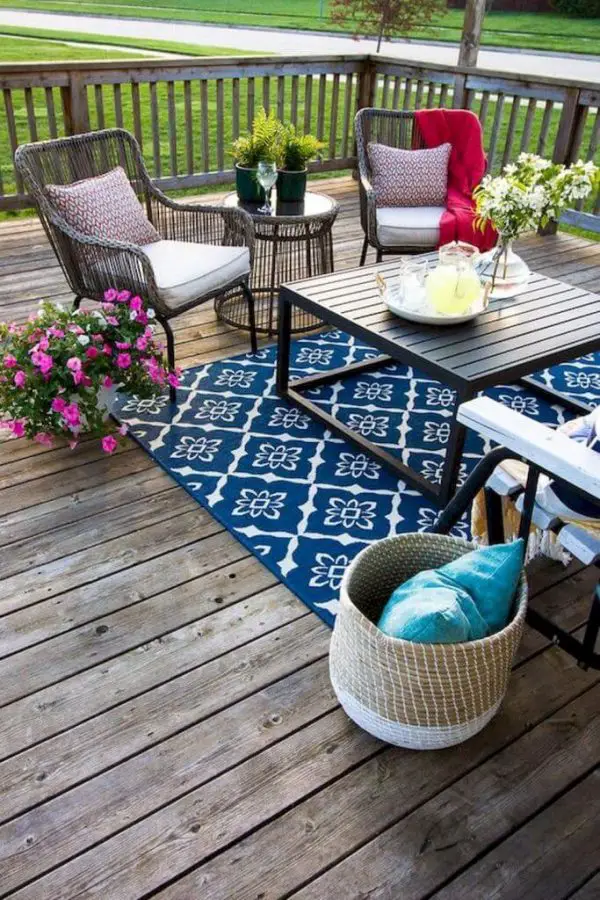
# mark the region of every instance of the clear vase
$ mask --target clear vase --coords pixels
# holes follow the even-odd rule
[[[531,273],[529,268],[522,258],[512,249],[513,240],[500,235],[495,248],[481,255],[478,266],[479,274],[483,281],[491,283],[489,299],[509,299],[519,294],[527,286]]]

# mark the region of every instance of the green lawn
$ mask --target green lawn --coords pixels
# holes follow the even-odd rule
[[[231,48],[201,46],[176,42],[158,41],[97,35],[75,32],[62,33],[57,31],[6,26],[0,26],[0,62],[14,62],[113,59],[114,58],[135,58],[147,55],[142,51],[151,51],[200,57],[205,56],[253,55],[252,51],[242,51]],[[126,47],[131,49],[124,50],[120,49],[115,50],[85,46],[86,45],[113,45],[118,48]]]
[[[279,27],[324,30],[339,29],[328,20],[326,0],[323,4],[325,15],[320,17],[321,0],[271,0],[267,3],[262,0],[161,0],[150,8],[149,0],[114,0],[108,3],[91,0],[0,0],[0,7],[57,11],[73,11],[150,18],[230,24],[267,25]],[[489,46],[497,45],[574,52],[597,53],[600,36],[600,19],[576,19],[552,13],[510,13],[493,11],[486,16],[483,43]],[[459,41],[464,13],[460,10],[448,10],[431,28],[414,36],[453,41]]]

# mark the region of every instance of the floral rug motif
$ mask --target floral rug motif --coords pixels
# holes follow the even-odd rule
[[[370,542],[404,532],[430,530],[438,513],[431,503],[366,454],[331,433],[299,409],[282,400],[275,391],[275,346],[185,371],[174,409],[165,395],[152,401],[120,396],[113,412],[154,459],[328,625],[333,625],[342,575],[355,555]],[[390,365],[375,372],[357,376],[308,392],[312,399],[361,434],[380,444],[433,482],[440,481],[454,402],[454,391],[408,366]],[[374,350],[338,330],[296,340],[292,346],[292,377],[300,377],[375,357]],[[600,354],[592,355],[537,374],[538,381],[593,404],[600,394]],[[554,426],[571,417],[562,408],[519,386],[509,385],[490,389],[489,395],[526,415]],[[478,436],[469,432],[461,467],[462,481],[487,448]],[[457,533],[468,537],[467,520],[458,524]]]

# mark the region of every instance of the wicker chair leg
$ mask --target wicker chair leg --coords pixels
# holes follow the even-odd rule
[[[257,336],[255,316],[255,302],[253,294],[247,283],[242,283],[242,289],[248,303],[248,311],[250,331],[251,349],[252,353],[257,353]]]
[[[367,236],[365,236],[364,240],[359,264],[361,267],[365,265],[366,257],[368,250],[369,245]]]
[[[378,249],[377,252],[376,261],[377,263],[381,263],[383,257],[383,253],[382,250]]]
[[[159,321],[165,332],[167,344],[167,356],[169,369],[173,370],[175,367],[175,348],[173,332],[169,323],[166,319],[161,318]],[[169,394],[170,402],[174,404],[177,396],[176,392],[176,388],[171,385],[169,388]]]
[[[83,299],[81,295],[76,295],[73,302],[73,309],[75,310],[79,309],[81,301]]]

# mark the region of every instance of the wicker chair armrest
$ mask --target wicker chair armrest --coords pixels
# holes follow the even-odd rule
[[[362,201],[366,215],[367,229],[367,233],[369,240],[372,245],[378,245],[377,236],[377,218],[376,213],[377,207],[376,194],[369,179],[366,174],[360,173],[360,181],[362,197]]]
[[[245,246],[249,247],[251,263],[254,255],[254,227],[251,216],[244,210],[233,207],[195,203],[183,203],[170,199],[152,184],[151,201],[153,224],[164,239],[177,240],[231,246]]]

